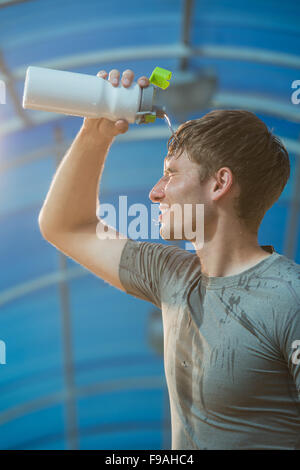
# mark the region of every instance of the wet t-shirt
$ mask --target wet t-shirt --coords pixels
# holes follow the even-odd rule
[[[120,280],[127,293],[151,302],[162,310],[164,334],[164,365],[170,401],[172,436],[172,449],[300,449],[300,266],[268,246],[262,248],[272,253],[254,266],[236,275],[225,277],[208,277],[201,273],[199,258],[195,254],[171,245],[135,241],[128,239],[121,255],[119,271]]]

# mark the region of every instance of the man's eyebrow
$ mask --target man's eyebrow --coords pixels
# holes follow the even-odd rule
[[[175,173],[177,170],[176,169],[171,167],[168,167],[164,169],[164,174],[167,173]]]
[[[171,166],[171,164],[170,162],[168,167],[168,161],[169,163],[172,159],[172,155],[168,154],[164,159],[164,174],[167,173],[176,173],[177,171],[177,169]]]

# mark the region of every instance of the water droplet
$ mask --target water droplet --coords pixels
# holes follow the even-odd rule
[[[166,112],[164,112],[164,118],[167,123],[168,126],[172,134],[176,133],[175,132],[172,127],[170,119]]]

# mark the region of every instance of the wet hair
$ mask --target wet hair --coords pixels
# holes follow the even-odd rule
[[[225,166],[231,169],[234,180],[240,188],[239,196],[235,200],[235,207],[237,215],[245,224],[250,231],[256,232],[266,212],[279,198],[290,176],[290,163],[288,153],[281,141],[269,130],[264,122],[251,112],[243,110],[213,110],[199,119],[191,120],[183,123],[171,137],[168,142],[168,156],[180,156],[182,152],[186,151],[189,159],[199,164],[200,183],[215,175],[220,168]]]

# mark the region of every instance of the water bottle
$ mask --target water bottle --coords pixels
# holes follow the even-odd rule
[[[163,118],[165,114],[165,107],[157,102],[157,88],[168,88],[171,75],[170,71],[157,67],[153,71],[149,80],[151,85],[142,89],[136,82],[126,89],[121,85],[115,87],[108,81],[100,77],[79,73],[51,69],[43,67],[29,66],[26,72],[23,99],[23,108],[47,111],[69,115],[93,118],[106,118],[113,121],[124,119],[131,123],[148,123],[156,121],[156,117]]]

